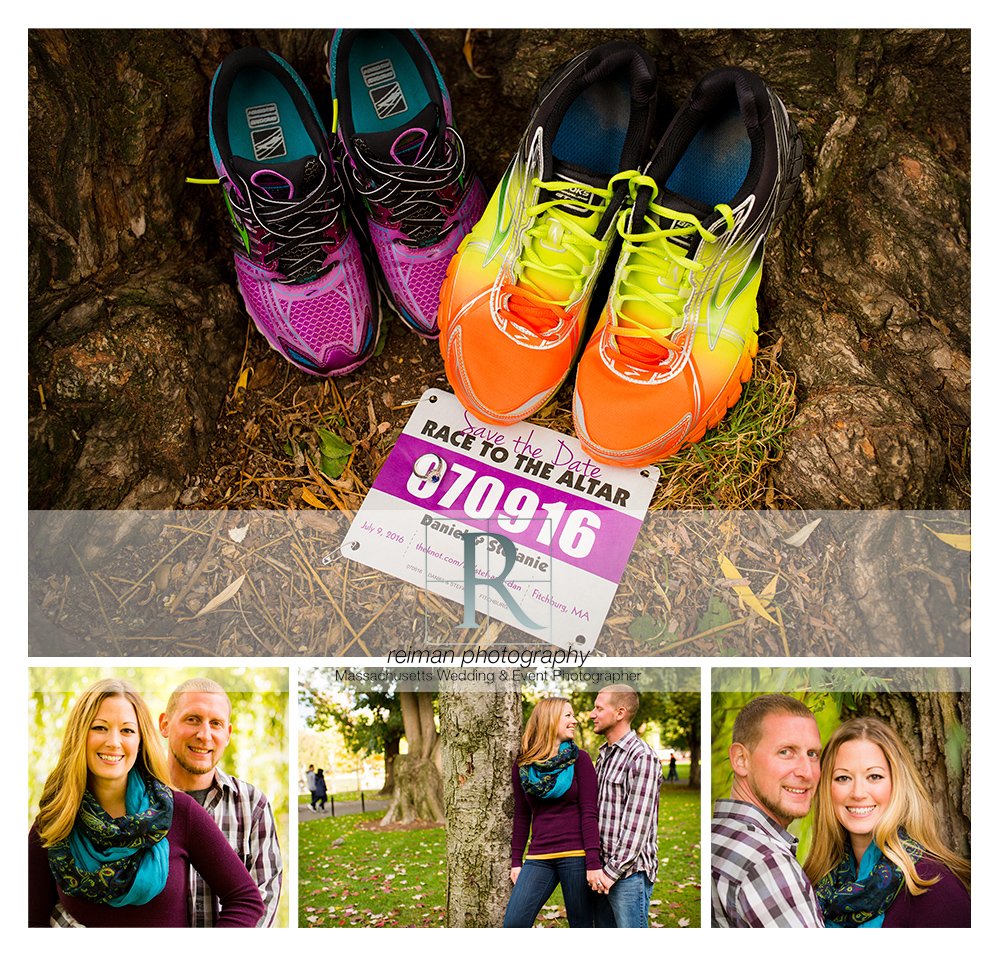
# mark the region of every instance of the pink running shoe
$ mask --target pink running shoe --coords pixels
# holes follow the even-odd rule
[[[439,294],[450,261],[459,244],[483,213],[486,196],[480,180],[467,171],[464,143],[454,127],[450,98],[434,59],[414,30],[337,30],[331,43],[329,66],[334,103],[334,128],[344,149],[347,184],[358,200],[385,282],[388,299],[407,325],[423,337],[437,337]]]
[[[296,73],[277,55],[254,47],[232,52],[219,67],[212,82],[210,104],[210,145],[233,226],[234,255],[239,287],[251,318],[272,347],[303,371],[318,376],[342,375],[360,366],[374,353],[379,329],[378,299],[368,277],[360,245],[347,224],[343,191],[315,105]]]

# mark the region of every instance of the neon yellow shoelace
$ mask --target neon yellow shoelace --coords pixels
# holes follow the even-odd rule
[[[615,337],[650,339],[668,351],[681,350],[670,338],[682,325],[684,308],[691,291],[691,274],[704,270],[706,265],[690,258],[683,247],[670,241],[674,238],[698,233],[706,242],[713,244],[721,237],[703,226],[695,215],[673,210],[653,202],[659,191],[657,183],[647,175],[636,175],[631,179],[630,190],[634,202],[638,187],[648,187],[653,193],[643,220],[648,230],[629,233],[627,225],[632,209],[624,209],[618,217],[617,229],[625,244],[626,264],[623,269],[615,302],[616,324],[609,329]],[[723,216],[728,231],[735,227],[733,210],[727,204],[716,204],[715,209]],[[654,217],[659,217],[659,221],[680,224],[667,229],[660,227]]]
[[[527,207],[524,214],[534,221],[525,233],[522,248],[515,265],[516,283],[505,285],[501,291],[510,296],[500,313],[541,333],[569,318],[566,308],[578,298],[591,271],[596,257],[606,249],[608,241],[591,235],[613,194],[615,184],[622,179],[628,180],[637,175],[635,170],[614,175],[606,188],[583,186],[597,201],[557,197]],[[566,181],[544,181],[533,178],[531,188],[555,193],[582,189],[580,184]],[[568,203],[587,211],[586,215],[575,215],[563,208]]]

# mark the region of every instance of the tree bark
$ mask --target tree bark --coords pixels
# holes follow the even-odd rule
[[[895,730],[913,757],[931,796],[941,837],[948,847],[964,857],[970,855],[971,804],[970,747],[971,705],[967,695],[950,692],[914,692],[891,694],[872,693],[863,697],[859,713],[879,717]],[[926,676],[916,676],[923,682]]]
[[[473,71],[463,56],[463,31],[430,30],[424,35],[446,78],[471,160],[489,189],[499,181],[541,82],[566,59],[611,38],[644,44],[660,65],[663,127],[699,76],[725,62],[759,71],[782,98],[801,130],[805,149],[802,189],[769,242],[760,301],[762,335],[782,344],[781,362],[796,376],[798,408],[773,477],[776,490],[806,508],[967,508],[969,500],[970,356],[970,31],[962,30],[477,30],[468,39]],[[324,31],[110,30],[29,30],[29,496],[33,508],[170,507],[210,450],[221,405],[239,365],[248,320],[236,294],[225,212],[218,194],[184,184],[184,173],[211,175],[206,129],[209,81],[220,60],[237,46],[255,44],[274,50],[294,64],[312,90],[330,90],[322,76]]]
[[[442,787],[440,770],[433,761],[408,754],[399,754],[393,762],[393,791],[389,806],[384,817],[380,821],[380,825],[407,824],[417,821],[444,822],[445,814],[441,799]]]
[[[29,374],[32,399],[29,414],[29,501],[34,508],[169,508],[178,501],[186,474],[196,471],[209,449],[221,403],[239,366],[245,324],[214,225],[207,227],[205,210],[219,199],[184,183],[184,174],[205,171],[208,145],[200,142],[211,65],[233,41],[227,34],[201,31],[47,30],[29,33]]]
[[[701,765],[700,760],[701,756],[700,739],[700,735],[696,738],[692,737],[689,747],[690,753],[690,763],[688,787],[692,789],[700,789],[701,785]]]
[[[456,688],[440,693],[439,704],[441,720],[447,837],[447,920],[449,927],[500,927],[510,892],[510,849],[514,803],[510,772],[518,751],[521,728],[521,704],[518,690],[470,693]]]
[[[384,753],[384,782],[379,794],[382,795],[389,795],[393,794],[395,780],[394,767],[395,759],[399,754],[401,737],[391,739],[386,742]]]

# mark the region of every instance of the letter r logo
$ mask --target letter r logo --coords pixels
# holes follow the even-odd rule
[[[495,590],[504,601],[519,623],[527,629],[538,629],[542,627],[527,617],[516,602],[505,584],[506,578],[516,562],[516,549],[512,541],[505,536],[497,533],[461,533],[464,544],[464,618],[459,628],[475,628],[477,624],[475,614],[475,585],[484,585]],[[489,578],[481,578],[476,575],[476,557],[475,553],[476,541],[480,536],[497,540],[506,562],[500,576]]]

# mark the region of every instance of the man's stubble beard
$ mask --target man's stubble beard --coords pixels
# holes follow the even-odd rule
[[[213,771],[218,763],[213,754],[213,760],[208,768],[196,766],[187,761],[183,756],[172,750],[172,754],[175,760],[180,767],[190,774],[195,775],[203,775]]]
[[[755,782],[751,781],[750,786],[753,793],[763,808],[774,817],[781,820],[788,819],[794,821],[805,817],[811,809],[812,801],[811,797],[809,807],[806,812],[801,813],[793,809],[782,807],[780,803],[773,802],[766,796],[761,794],[758,790]]]

